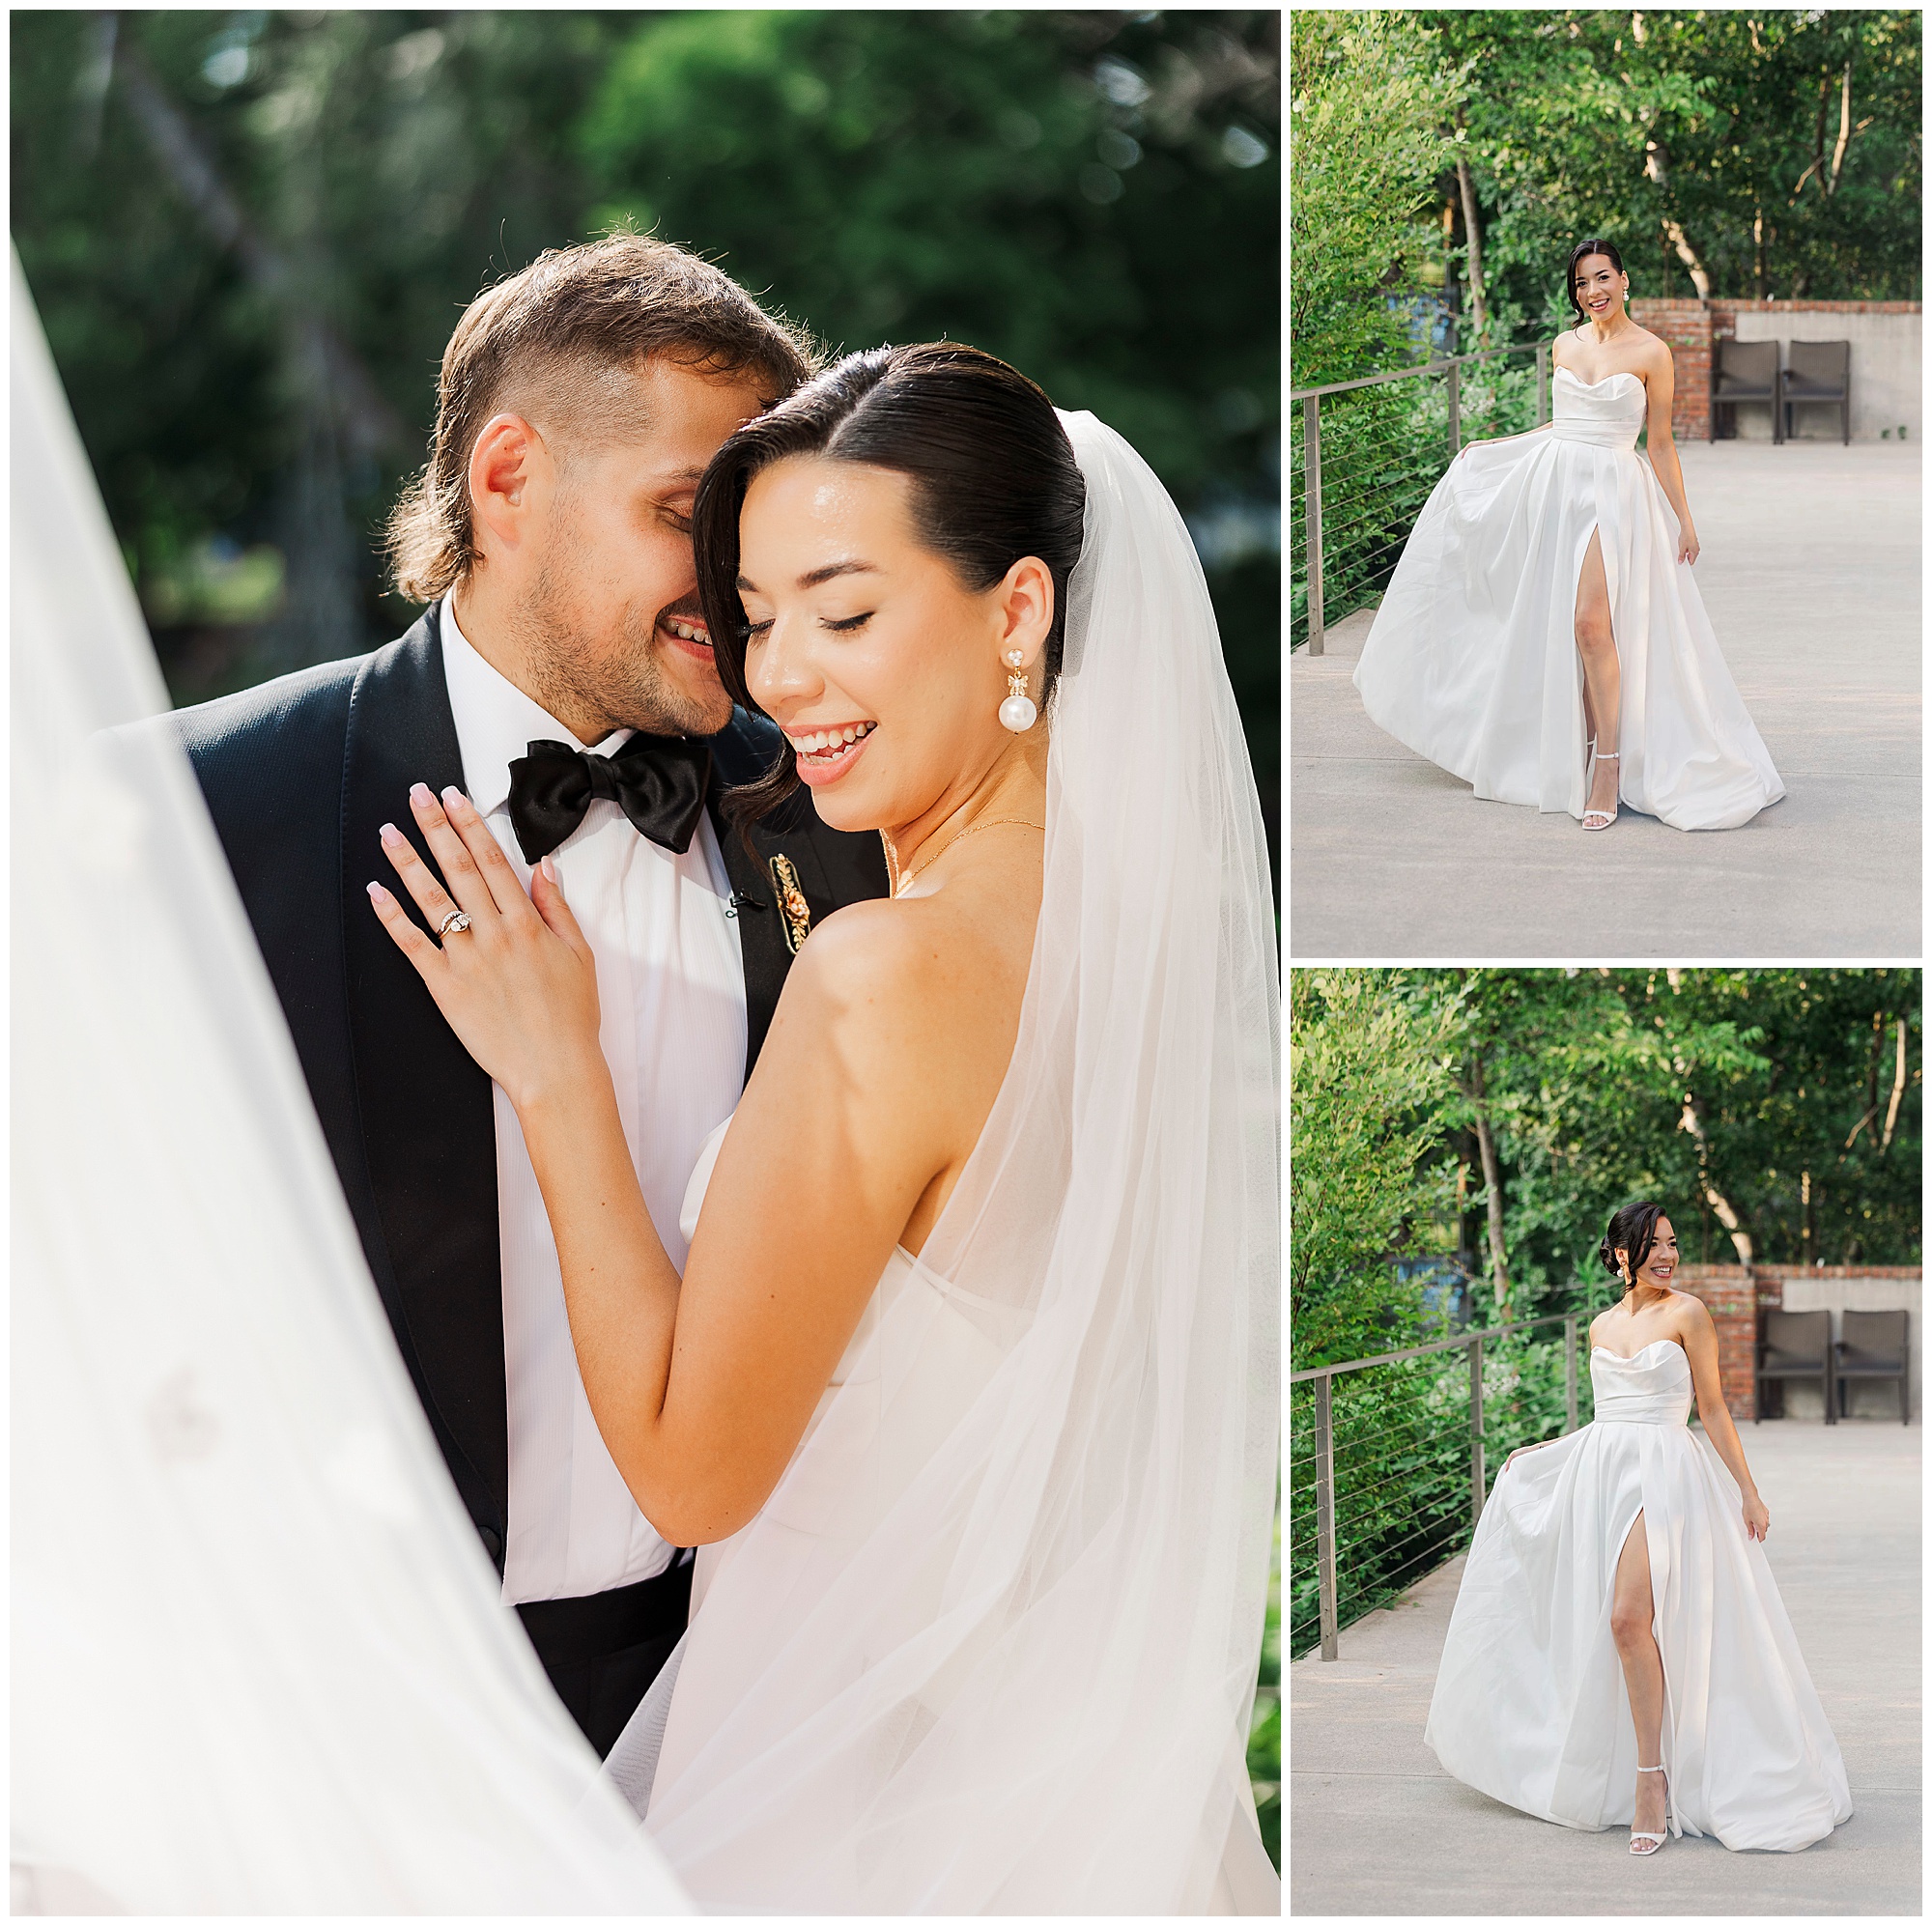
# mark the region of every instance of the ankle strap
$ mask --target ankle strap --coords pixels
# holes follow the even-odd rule
[[[1655,1766],[1639,1766],[1635,1769],[1639,1771],[1662,1771],[1666,1769],[1662,1764]]]
[[[1598,760],[1608,760],[1619,759],[1619,751],[1596,751]],[[1653,1770],[1651,1769],[1639,1769],[1643,1770]]]

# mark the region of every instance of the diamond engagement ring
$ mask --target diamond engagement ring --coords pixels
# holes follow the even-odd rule
[[[437,933],[440,940],[450,934],[469,931],[471,926],[471,921],[469,915],[459,909],[451,911],[438,926]]]

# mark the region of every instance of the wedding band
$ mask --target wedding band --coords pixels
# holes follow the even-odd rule
[[[468,914],[458,909],[451,912],[444,918],[436,932],[439,939],[444,938],[449,934],[469,931],[471,926],[471,920]]]

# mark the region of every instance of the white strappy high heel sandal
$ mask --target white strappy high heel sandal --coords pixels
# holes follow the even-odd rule
[[[1648,1856],[1657,1852],[1668,1837],[1667,1831],[1661,1833],[1636,1830],[1633,1826],[1629,1850],[1631,1855],[1636,1856]],[[1636,1770],[1640,1772],[1662,1772],[1665,1769],[1661,1765],[1650,1767],[1639,1766]],[[1667,1790],[1666,1786],[1666,1826],[1667,1822]],[[1652,1842],[1639,1845],[1640,1841]]]
[[[1620,802],[1614,802],[1608,810],[1586,808],[1582,820],[1582,828],[1589,832],[1601,832],[1611,826],[1618,817]],[[1620,751],[1600,752],[1596,750],[1594,737],[1591,741],[1589,763],[1586,770],[1586,787],[1594,776],[1594,768],[1599,761],[1619,760]]]

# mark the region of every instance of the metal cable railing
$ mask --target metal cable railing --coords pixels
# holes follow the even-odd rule
[[[1520,433],[1548,419],[1548,343],[1543,342],[1439,360],[1360,380],[1291,391],[1290,399],[1303,404],[1290,420],[1291,644],[1321,656],[1327,625],[1380,596],[1428,495],[1466,440]]]
[[[1336,1658],[1338,1630],[1386,1602],[1465,1547],[1484,1508],[1488,1468],[1519,1446],[1573,1431],[1589,1407],[1588,1374],[1579,1372],[1577,1313],[1507,1323],[1411,1348],[1291,1374],[1289,1645],[1292,1658],[1320,1646],[1323,1659]]]

